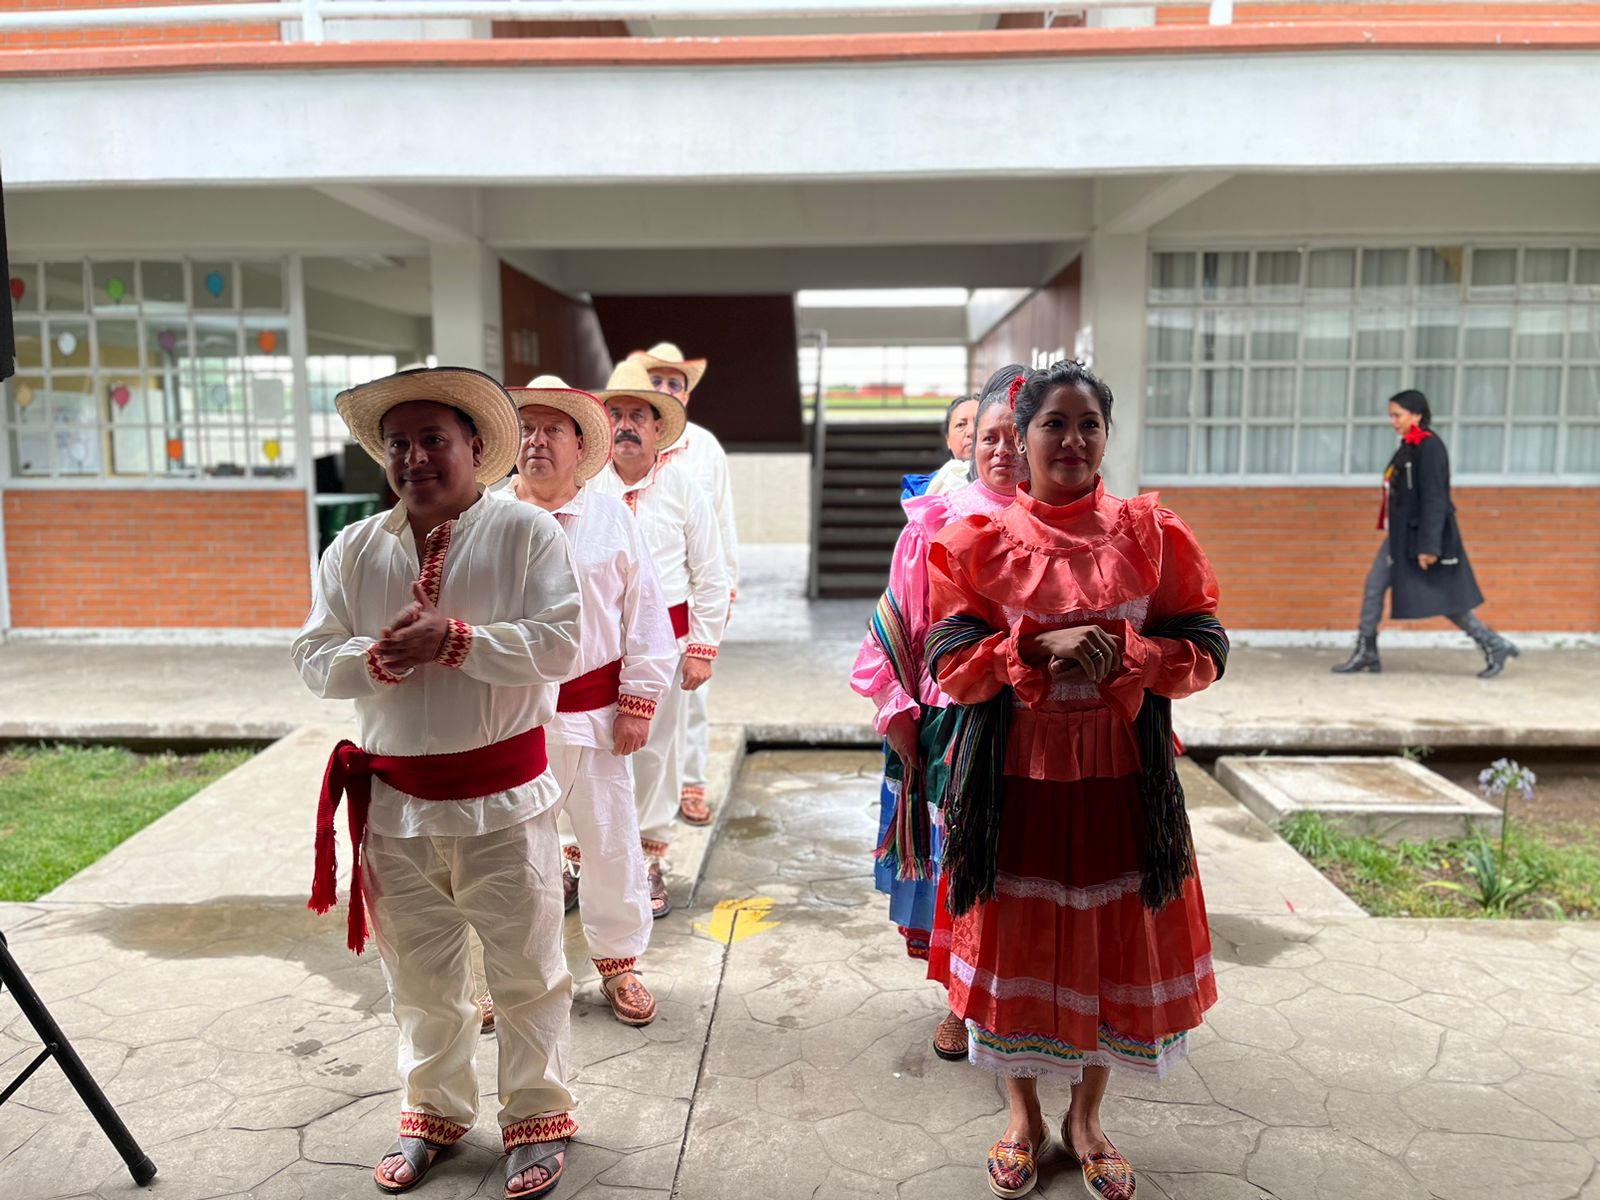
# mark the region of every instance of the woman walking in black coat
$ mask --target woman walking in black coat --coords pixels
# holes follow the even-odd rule
[[[1377,638],[1385,591],[1391,592],[1391,619],[1406,620],[1445,616],[1472,638],[1485,655],[1486,665],[1478,677],[1487,679],[1500,675],[1508,659],[1519,655],[1519,649],[1485,624],[1473,611],[1484,602],[1461,539],[1450,494],[1448,454],[1441,440],[1431,431],[1431,410],[1422,392],[1408,389],[1390,398],[1389,417],[1402,442],[1384,472],[1384,508],[1380,511],[1379,528],[1389,532],[1366,578],[1356,649],[1346,662],[1331,669],[1336,673],[1381,672]]]

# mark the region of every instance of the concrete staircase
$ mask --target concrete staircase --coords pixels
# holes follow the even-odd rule
[[[905,520],[900,506],[901,478],[905,473],[933,471],[948,458],[938,417],[923,421],[828,421],[825,433],[821,523],[816,537],[819,556],[819,594],[823,599],[877,596],[885,586],[891,553]]]

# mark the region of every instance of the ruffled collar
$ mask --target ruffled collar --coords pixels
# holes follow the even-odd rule
[[[1097,476],[1094,489],[1066,505],[1052,505],[1037,499],[1026,482],[1019,484],[1014,504],[997,517],[1009,539],[1025,550],[1055,555],[1071,553],[1101,544],[1114,533],[1129,515],[1154,508],[1157,498],[1151,494],[1128,501],[1106,495],[1103,480]]]

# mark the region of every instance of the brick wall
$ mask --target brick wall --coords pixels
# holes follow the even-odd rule
[[[279,41],[281,28],[276,24],[211,24],[191,26],[130,26],[106,29],[70,29],[0,34],[0,49],[43,48],[55,49],[92,46],[110,46],[191,43]],[[141,6],[214,3],[222,0],[0,0],[0,11],[17,12],[41,10],[50,11]]]
[[[310,606],[305,493],[296,491],[29,490],[4,492],[5,543],[12,625],[19,628],[298,627]]]
[[[1161,489],[1162,501],[1192,526],[1217,571],[1222,592],[1222,619],[1238,629],[1355,629],[1362,582],[1381,538],[1375,527],[1380,490],[1373,488],[1233,488],[1187,487]],[[1495,627],[1526,631],[1600,631],[1600,527],[1592,518],[1600,509],[1600,488],[1492,488],[1455,488],[1460,527],[1486,602],[1481,615]],[[1446,621],[1403,622],[1406,629],[1451,629]]]

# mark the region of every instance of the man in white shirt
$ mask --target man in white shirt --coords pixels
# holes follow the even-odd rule
[[[653,915],[663,917],[672,909],[663,873],[682,785],[682,755],[686,732],[686,698],[709,681],[728,614],[730,591],[720,537],[710,501],[685,471],[667,468],[660,452],[681,437],[687,418],[682,404],[673,396],[652,391],[645,367],[632,359],[619,364],[599,397],[607,406],[614,426],[612,462],[595,476],[589,487],[622,500],[635,515],[655,565],[681,652],[680,688],[670,688],[656,712],[647,744],[634,758],[641,840],[648,867]]]
[[[707,429],[690,420],[681,439],[662,455],[663,462],[683,467],[710,499],[718,524],[729,582],[731,603],[738,591],[738,543],[731,483],[726,453],[717,438]],[[709,755],[709,682],[689,695],[680,815],[688,824],[709,825],[713,815],[706,799],[707,767]],[[687,406],[708,365],[705,359],[687,360],[674,343],[662,342],[645,351],[634,351],[629,357],[646,366],[653,391],[673,396]]]
[[[324,912],[335,903],[335,812],[347,793],[353,857],[348,942],[359,953],[365,944],[367,900],[398,1029],[403,1097],[398,1140],[373,1170],[379,1189],[393,1193],[416,1187],[439,1153],[467,1135],[477,1115],[479,1090],[473,1062],[480,1020],[473,992],[468,929],[482,939],[485,970],[500,1005],[498,1088],[508,1196],[545,1195],[562,1176],[567,1139],[576,1131],[567,1085],[572,981],[563,957],[556,781],[547,770],[543,728],[555,714],[557,685],[577,664],[582,602],[570,547],[555,519],[535,507],[487,499],[482,485],[505,476],[517,454],[517,417],[505,389],[479,371],[447,368],[406,371],[341,393],[336,403],[353,436],[384,468],[399,505],[345,529],[322,557],[315,579],[313,607],[291,650],[303,680],[319,697],[355,699],[359,745],[341,741],[330,760],[318,813],[312,908]]]
[[[520,414],[521,439],[515,478],[496,494],[552,512],[573,547],[583,601],[581,651],[573,676],[561,685],[556,716],[549,727],[551,770],[562,790],[561,812],[573,831],[572,842],[562,833],[569,874],[578,874],[582,924],[603,992],[620,1022],[641,1027],[656,1018],[656,1001],[635,972],[653,925],[646,870],[640,842],[631,756],[644,746],[662,697],[676,681],[678,649],[654,566],[638,524],[622,501],[584,486],[611,458],[610,418],[599,400],[553,376],[541,376],[525,388],[509,389]]]

